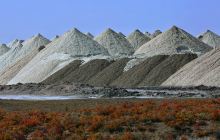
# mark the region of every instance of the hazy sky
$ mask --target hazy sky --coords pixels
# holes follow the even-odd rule
[[[6,43],[16,38],[21,39],[26,39],[37,33],[41,33],[50,39],[57,34],[62,34],[66,31],[74,27],[76,27],[83,32],[90,32],[96,35],[109,27],[127,34],[137,28],[141,29],[143,31],[147,31],[152,32],[157,29],[166,30],[173,25],[176,25],[195,35],[196,35],[209,29],[219,34],[220,34],[220,0],[1,0],[0,3],[1,10],[0,15],[0,43]]]

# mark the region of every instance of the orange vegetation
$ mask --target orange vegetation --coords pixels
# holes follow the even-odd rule
[[[92,109],[84,109],[67,112],[53,112],[31,111],[23,112],[25,111],[12,112],[0,110],[0,139],[3,140],[18,139],[16,140],[31,139],[83,139],[81,140],[112,139],[126,140],[133,139],[145,139],[149,138],[149,135],[157,134],[158,130],[162,133],[159,127],[164,127],[171,131],[165,133],[162,137],[166,137],[170,139],[186,134],[192,137],[202,137],[214,135],[219,130],[220,112],[220,99],[186,99],[182,100],[149,100],[133,103],[124,103],[119,105],[105,106],[98,106]]]

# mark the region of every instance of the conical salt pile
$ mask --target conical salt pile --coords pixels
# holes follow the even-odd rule
[[[39,35],[34,36],[23,43],[23,46],[21,43],[23,42],[18,40],[13,41],[11,50],[2,57],[0,59],[1,61],[0,65],[2,66],[0,69],[0,84],[5,84],[15,76],[19,71],[43,49],[43,45],[44,46],[51,42],[50,41],[42,36],[43,35],[37,34]]]
[[[151,37],[152,39],[156,37],[162,33],[160,30],[156,30],[152,35],[151,33]]]
[[[8,51],[2,55],[0,57],[0,71],[7,65],[8,65],[14,61],[18,56],[18,53],[21,49],[23,45],[19,42],[17,42],[15,46]]]
[[[121,32],[118,33],[118,34],[126,38],[126,35],[125,35]]]
[[[161,54],[166,55],[178,54],[187,53],[195,53],[199,55],[203,54],[206,52],[211,50],[212,48],[208,45],[202,42],[198,39],[194,37],[188,33],[181,29],[175,26],[174,25],[171,29],[161,34],[155,38],[148,42],[142,46],[136,51],[134,55],[141,57],[149,57]]]
[[[149,40],[150,42],[150,38],[145,35],[140,31],[138,30],[136,30],[130,34],[127,38],[127,39],[134,48],[135,50],[142,46],[144,44],[148,42]]]
[[[204,34],[199,36],[199,38],[200,40],[214,48],[220,47],[220,36],[213,32],[209,30],[208,31],[204,33]]]
[[[161,85],[165,86],[197,86],[201,85],[210,86],[220,86],[220,48],[217,48],[213,50],[194,60],[186,65],[174,74],[167,80]]]
[[[10,48],[6,46],[8,45],[4,44],[0,44],[0,56],[4,54],[10,50]]]
[[[123,37],[111,29],[108,29],[99,36],[95,38],[96,41],[100,43],[100,44],[106,48],[111,56],[118,56],[125,55],[125,56],[133,54],[134,51],[131,45],[127,40],[127,39]]]
[[[22,49],[20,50],[22,51],[19,51],[17,60],[31,53],[35,53],[36,54],[38,53],[40,49],[44,48],[45,46],[51,42],[51,41],[46,38],[40,34],[36,34],[38,35],[34,36],[31,38],[27,40],[22,43],[23,45]]]
[[[93,39],[95,37],[89,32],[85,34],[87,35],[87,36]]]
[[[73,61],[75,57],[83,57],[99,55],[108,55],[108,51],[107,50],[92,39],[79,31],[76,29],[74,29],[69,31],[56,40],[47,45],[45,49],[41,52],[30,62],[8,83],[10,84],[19,83],[28,83],[32,82],[37,83],[42,81],[60,69],[67,65],[72,61]]]

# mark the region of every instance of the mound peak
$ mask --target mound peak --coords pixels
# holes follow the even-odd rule
[[[150,38],[148,37],[139,30],[137,28],[135,31],[130,34],[127,38],[127,39],[134,48],[135,50],[142,46],[144,44],[148,42],[149,40],[150,42]]]
[[[108,50],[108,51],[111,56],[114,56],[118,57],[116,56],[127,55],[125,56],[133,54],[133,52],[134,52],[132,47],[130,43],[129,43],[127,39],[117,33],[113,30],[109,28],[104,32],[100,34],[102,35],[97,36],[95,39],[95,40]]]
[[[219,35],[215,33],[210,30],[207,30],[206,32],[199,36],[199,39],[203,42],[209,45],[214,48],[216,48],[220,47],[220,36]]]
[[[205,53],[206,52],[211,50],[212,48],[208,45],[202,42],[198,39],[191,35],[185,31],[175,26],[172,27],[172,28],[156,37],[139,48],[135,53],[135,55],[142,57],[148,57],[161,54],[166,55],[178,54],[187,53],[194,53],[200,55]]]

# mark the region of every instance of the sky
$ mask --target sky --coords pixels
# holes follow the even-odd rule
[[[144,32],[145,31],[152,32],[157,29],[165,31],[175,25],[194,35],[197,35],[209,29],[219,34],[220,34],[220,0],[0,0],[0,5],[1,9],[0,16],[0,43],[7,43],[15,39],[27,39],[36,34],[39,33],[50,39],[56,35],[60,35],[69,30],[75,27],[84,32],[90,32],[95,35],[99,34],[107,28],[111,28],[119,32],[123,32],[124,34],[128,34],[134,30],[139,29]]]

